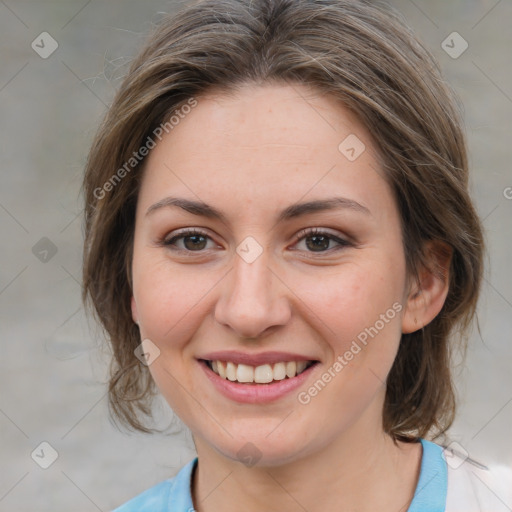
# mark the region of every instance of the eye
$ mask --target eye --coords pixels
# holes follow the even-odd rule
[[[348,241],[343,239],[329,232],[316,228],[309,228],[301,231],[297,236],[299,242],[305,241],[305,245],[308,250],[305,252],[323,253],[341,249],[352,244]],[[332,241],[339,245],[336,247],[329,247]]]
[[[306,252],[323,253],[341,249],[351,245],[351,243],[329,232],[316,228],[307,228],[298,233],[296,244],[305,240]],[[162,241],[162,245],[173,248],[173,250],[192,252],[201,252],[206,250],[214,247],[207,247],[207,241],[212,239],[206,232],[197,229],[185,229],[171,237]],[[330,247],[332,242],[336,243],[338,247]],[[178,241],[183,241],[183,246],[179,247]]]
[[[177,246],[176,241],[183,239],[183,243],[184,247],[176,247],[176,250],[179,250],[191,252],[200,252],[206,248],[206,243],[207,239],[211,239],[207,233],[197,229],[189,229],[182,231],[170,238],[163,241],[163,245],[167,247],[172,246]]]

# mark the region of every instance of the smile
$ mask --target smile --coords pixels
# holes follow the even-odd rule
[[[226,362],[218,360],[210,361],[206,361],[206,363],[210,369],[222,378],[234,382],[250,384],[268,384],[277,381],[293,378],[300,374],[315,363],[315,361],[295,361],[279,362],[272,364],[265,364],[257,366],[253,366],[245,364],[237,364],[230,361]]]
[[[306,381],[312,378],[313,372],[321,366],[319,361],[287,361],[267,362],[256,366],[217,359],[198,359],[199,365],[213,388],[230,400],[241,403],[252,404],[264,404],[283,399],[305,385]]]

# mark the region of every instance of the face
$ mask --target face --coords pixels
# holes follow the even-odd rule
[[[399,214],[391,191],[380,170],[369,133],[356,117],[335,101],[303,86],[253,85],[230,96],[212,93],[197,98],[197,104],[156,146],[148,156],[137,205],[133,261],[132,316],[139,326],[142,338],[160,353],[149,367],[154,380],[170,406],[190,428],[197,442],[234,461],[253,449],[259,464],[277,465],[321,450],[351,432],[369,436],[380,430],[386,378],[399,346],[406,296],[406,273]],[[226,368],[227,378],[217,375],[205,361],[222,361],[211,366]],[[254,378],[260,383],[237,382]]]

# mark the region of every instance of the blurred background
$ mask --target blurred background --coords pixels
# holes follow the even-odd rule
[[[108,511],[156,483],[171,476],[196,455],[190,434],[162,400],[156,402],[156,422],[160,427],[173,420],[174,430],[168,435],[127,434],[116,429],[108,419],[106,377],[108,354],[99,329],[85,316],[80,299],[82,228],[81,178],[89,144],[127,65],[154,24],[178,7],[178,2],[121,0],[0,0],[0,122],[1,126],[0,217],[1,262],[0,267],[0,325],[3,356],[0,360],[0,511]],[[460,402],[459,415],[448,437],[477,460],[512,466],[512,444],[509,437],[512,420],[512,158],[511,139],[512,93],[512,3],[499,0],[463,1],[391,0],[391,4],[399,10],[440,63],[447,81],[455,88],[464,106],[470,153],[472,193],[485,227],[489,252],[483,292],[479,306],[480,332],[474,329],[466,363],[455,372]]]

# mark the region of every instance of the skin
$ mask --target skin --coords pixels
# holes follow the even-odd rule
[[[193,478],[193,501],[198,512],[267,511],[405,511],[412,499],[420,471],[421,444],[393,443],[382,427],[385,381],[397,352],[402,332],[413,332],[431,321],[439,312],[447,295],[447,281],[421,270],[419,283],[408,284],[401,234],[401,222],[393,195],[381,172],[369,132],[354,115],[331,98],[298,84],[292,85],[247,85],[235,94],[228,95],[215,91],[198,98],[198,105],[152,150],[147,160],[137,206],[134,244],[132,313],[144,339],[150,339],[161,352],[150,366],[151,375],[170,406],[191,429],[200,461]],[[376,322],[396,302],[404,308],[306,405],[299,403],[295,392],[271,404],[238,404],[222,396],[210,383],[195,358],[209,351],[231,349],[254,353],[277,349],[302,354],[321,361],[300,391],[307,390],[350,346],[359,333]],[[368,214],[351,208],[317,212],[276,224],[277,214],[291,204],[336,196],[346,197],[370,210]],[[177,207],[162,207],[147,213],[148,208],[168,196],[200,200],[224,212],[226,222],[192,214]],[[297,235],[303,228],[320,228],[351,243],[343,247],[332,239],[328,246],[316,250],[310,236],[297,240]],[[367,148],[355,161],[349,161],[337,148],[349,134],[356,134]],[[172,247],[161,244],[182,228],[199,228],[209,236],[197,250],[190,238],[179,238]],[[249,235],[258,242],[264,252],[250,264],[236,253],[237,246]],[[250,441],[262,455],[254,466],[246,467],[236,453]],[[448,261],[437,261],[447,269]]]

